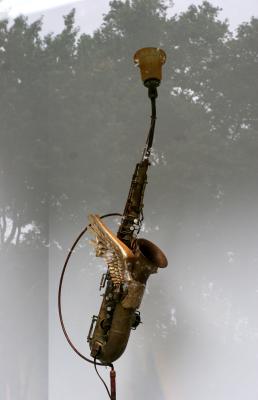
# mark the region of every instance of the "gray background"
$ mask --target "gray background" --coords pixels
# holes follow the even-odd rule
[[[206,154],[201,142],[196,143],[195,138],[184,132],[186,144],[180,142],[174,129],[171,109],[164,104],[167,92],[165,79],[159,91],[155,151],[157,164],[151,168],[145,199],[146,226],[142,235],[160,246],[168,257],[169,267],[150,278],[141,309],[143,324],[132,334],[125,354],[116,362],[118,399],[128,400],[134,398],[196,400],[257,399],[258,391],[257,377],[258,369],[258,272],[257,163],[253,163],[254,169],[245,171],[244,166],[253,155],[252,150],[240,153],[238,164],[224,187],[218,185],[210,198],[207,194],[207,180],[210,173],[221,175],[219,149],[213,153],[214,159]],[[120,155],[115,142],[106,150],[105,145],[86,149],[88,136],[106,134],[104,121],[103,130],[95,132],[93,126],[85,126],[85,137],[71,136],[63,143],[65,151],[72,145],[73,153],[85,157],[85,183],[76,181],[76,167],[72,167],[76,183],[85,194],[86,205],[75,223],[69,215],[58,220],[58,209],[49,208],[49,245],[39,253],[37,267],[28,260],[30,270],[25,276],[22,271],[14,276],[2,271],[1,284],[2,348],[8,340],[9,356],[4,361],[0,386],[5,400],[39,399],[60,400],[94,398],[106,398],[105,390],[92,367],[81,360],[70,350],[60,329],[57,313],[57,290],[62,264],[68,249],[76,235],[86,222],[88,213],[120,212],[123,208],[134,166],[138,160],[148,127],[149,105],[138,71],[132,68],[132,78],[138,87],[134,101],[136,105],[132,136],[126,139],[122,150],[128,155],[121,168],[122,178],[117,173]],[[92,314],[97,313],[100,302],[98,287],[103,265],[90,254],[87,239],[74,256],[64,284],[64,317],[71,336],[83,353],[88,354],[86,339]],[[44,14],[43,32],[51,31],[58,32],[62,29],[62,17],[74,4],[78,10],[76,21],[82,32],[92,33],[101,23],[100,14],[108,11],[107,2],[98,2],[98,11],[94,14],[93,3],[83,1],[66,6],[29,15],[30,22]],[[258,14],[258,5],[254,1],[238,2],[216,2],[226,10],[220,16],[230,20],[232,29],[251,16]],[[120,133],[118,121],[124,109],[119,103],[121,95],[125,100],[127,93],[121,90],[117,94],[117,108],[112,108],[113,120],[107,121],[118,137]],[[73,194],[69,187],[70,181],[59,172],[58,156],[51,161],[51,176],[62,178],[71,202],[71,209],[79,207],[73,200]],[[4,379],[13,373],[14,379],[20,380],[20,388],[27,387],[25,396],[21,391],[13,396],[10,382]],[[22,370],[25,376],[17,377],[14,352],[24,351]],[[19,343],[18,325],[30,327],[25,343]],[[169,11],[169,15],[183,11],[191,2],[180,1]],[[21,294],[3,282],[21,281],[26,276]],[[174,60],[168,59],[163,71],[167,80]],[[20,262],[13,256],[3,255],[4,265]],[[96,167],[99,174],[94,175],[96,189],[92,191],[91,173]],[[174,151],[168,154],[166,144],[174,139]],[[109,199],[102,198],[99,188],[103,186],[103,192],[113,193]],[[191,185],[186,192],[181,191],[179,182]],[[126,63],[132,63],[132,54],[128,52]],[[180,165],[182,158],[189,168],[182,167],[182,177]],[[108,382],[108,372],[104,369],[100,371]],[[25,294],[27,304],[20,303]],[[49,148],[54,147],[50,136]],[[209,146],[215,145],[212,138]],[[212,173],[207,166],[212,164]],[[145,44],[140,42],[138,48]]]

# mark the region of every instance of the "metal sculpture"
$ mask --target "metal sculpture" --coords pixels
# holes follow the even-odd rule
[[[166,60],[165,52],[158,48],[144,48],[137,51],[134,56],[134,62],[140,69],[143,82],[148,89],[148,95],[151,101],[151,124],[141,160],[136,166],[132,179],[128,196],[117,234],[111,231],[100,216],[91,214],[89,218],[89,229],[95,240],[91,241],[95,248],[97,257],[102,257],[107,264],[107,272],[101,277],[100,289],[104,289],[103,299],[97,316],[93,316],[87,339],[95,365],[111,365],[111,393],[107,390],[112,400],[116,398],[115,389],[115,372],[112,363],[120,357],[125,349],[132,329],[136,329],[141,321],[139,308],[142,300],[147,280],[150,275],[167,266],[167,259],[164,253],[154,244],[146,239],[138,238],[143,220],[143,203],[144,193],[147,182],[147,171],[150,164],[150,158],[153,141],[156,118],[156,108],[157,88],[160,84],[162,73],[162,66]],[[92,362],[77,351],[71,342],[64,327],[61,310],[61,290],[64,271],[70,257],[71,251],[68,256],[61,276],[59,290],[59,314],[63,330],[69,343],[80,356],[88,361]],[[86,228],[77,239],[71,250],[72,251],[80,238],[87,228]]]

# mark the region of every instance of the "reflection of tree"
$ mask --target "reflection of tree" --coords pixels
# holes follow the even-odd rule
[[[1,70],[1,184],[4,189],[0,197],[2,239],[7,215],[13,222],[13,228],[7,241],[9,245],[16,235],[18,243],[21,227],[33,221],[40,227],[42,237],[46,236],[47,229],[46,222],[49,205],[60,219],[69,213],[75,221],[85,208],[85,188],[87,183],[87,204],[100,192],[107,206],[113,200],[112,193],[128,169],[130,161],[130,153],[122,150],[134,143],[138,148],[138,125],[142,123],[141,110],[135,99],[142,94],[142,89],[134,78],[135,74],[131,61],[131,56],[140,43],[161,45],[165,48],[168,56],[159,104],[161,114],[159,124],[161,131],[167,131],[165,120],[170,113],[173,127],[168,137],[161,133],[159,145],[166,149],[166,168],[157,167],[161,183],[172,180],[182,196],[199,182],[211,198],[219,191],[226,195],[224,189],[235,177],[236,168],[240,168],[242,174],[248,173],[256,167],[257,125],[256,108],[257,104],[256,85],[257,80],[256,43],[258,21],[254,19],[240,26],[236,37],[232,37],[227,24],[217,19],[218,10],[206,2],[197,7],[192,6],[184,13],[169,20],[166,16],[166,8],[161,0],[150,1],[113,2],[101,28],[93,36],[79,35],[74,27],[74,12],[65,17],[65,27],[62,33],[55,36],[40,37],[41,25],[39,21],[30,25],[20,16],[9,29],[6,21],[1,21],[0,42]],[[116,157],[106,157],[105,172],[101,163],[103,147],[107,154],[116,154]],[[84,164],[93,165],[90,179]],[[110,167],[112,171],[112,180],[107,181],[106,172]],[[192,163],[196,159],[197,164],[193,170]],[[242,161],[248,152],[248,161]],[[78,211],[74,214],[74,201]]]
[[[202,204],[204,211],[207,205],[223,212],[231,207],[231,195],[240,180],[245,191],[252,191],[257,168],[257,60],[258,22],[255,18],[240,26],[235,37],[230,33],[227,23],[218,20],[218,10],[206,1],[199,7],[192,6],[179,16],[167,18],[165,2],[158,0],[133,0],[128,2],[113,1],[101,27],[91,36],[78,33],[74,25],[74,11],[67,15],[63,32],[42,38],[40,20],[30,25],[24,17],[18,17],[10,28],[6,20],[0,22],[0,111],[1,125],[0,148],[0,244],[6,258],[1,273],[7,282],[19,282],[19,291],[14,290],[12,298],[18,297],[24,307],[30,286],[39,284],[39,276],[46,285],[49,214],[52,222],[66,228],[68,224],[79,226],[89,210],[118,211],[122,209],[132,166],[137,158],[131,155],[143,144],[145,135],[138,137],[146,116],[144,90],[139,84],[131,58],[135,50],[142,46],[161,46],[166,50],[168,58],[158,104],[159,134],[155,150],[157,155],[162,148],[166,162],[158,164],[150,171],[155,180],[155,188],[149,185],[146,196],[146,219],[146,224],[160,225],[169,232],[170,227],[169,216],[177,225],[178,212],[186,203],[189,213],[193,212],[194,201]],[[22,367],[23,351],[16,350],[13,365]],[[22,399],[19,378],[12,386],[17,400]],[[16,340],[17,325],[10,328],[7,323],[3,334],[7,338],[11,329]],[[169,317],[170,309],[163,308],[163,322]],[[27,318],[33,320],[36,310],[32,309]],[[170,247],[170,240],[165,235],[164,245]],[[32,304],[38,297],[38,292],[31,296]],[[32,230],[23,233],[26,226],[34,226]],[[1,348],[8,355],[13,348]],[[212,234],[212,226],[204,234]],[[41,300],[46,299],[42,288]],[[28,334],[25,328],[22,338]]]

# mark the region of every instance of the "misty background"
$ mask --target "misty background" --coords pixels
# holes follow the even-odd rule
[[[57,312],[57,291],[61,270],[68,250],[76,236],[86,226],[88,213],[122,212],[125,203],[133,170],[140,157],[149,127],[150,104],[138,70],[133,66],[133,55],[140,47],[155,46],[163,48],[167,54],[157,105],[157,121],[154,148],[144,202],[145,225],[141,235],[164,249],[169,261],[168,267],[150,278],[141,309],[143,323],[132,333],[125,353],[115,364],[117,372],[117,397],[126,400],[145,397],[151,400],[229,400],[256,400],[258,393],[258,247],[257,185],[258,155],[258,6],[251,1],[228,7],[232,2],[225,1],[226,14],[217,8],[222,2],[198,2],[194,5],[175,1],[175,7],[162,0],[103,1],[103,17],[97,13],[99,19],[90,18],[93,3],[83,1],[48,10],[25,10],[29,17],[18,16],[8,8],[11,3],[2,2],[0,26],[0,119],[0,244],[1,248],[0,291],[0,398],[6,400],[63,400],[107,397],[104,387],[92,367],[77,357],[68,346],[60,327]],[[64,282],[63,301],[65,323],[73,340],[84,354],[90,354],[86,340],[92,315],[98,313],[101,299],[97,288],[105,265],[95,258],[86,235],[73,257]],[[80,24],[77,13],[83,5],[85,13]],[[108,382],[108,371],[104,368],[99,371]],[[117,220],[106,221],[117,230]]]

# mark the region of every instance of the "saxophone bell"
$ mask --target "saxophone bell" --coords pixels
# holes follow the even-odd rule
[[[135,253],[137,260],[134,264],[132,271],[132,276],[134,280],[145,284],[150,274],[156,273],[159,268],[165,268],[168,264],[167,258],[162,250],[156,245],[150,241],[146,239],[141,238],[136,240],[136,253]]]
[[[153,263],[158,268],[163,268],[167,267],[168,263],[168,261],[163,251],[156,245],[150,241],[146,239],[140,238],[141,239],[137,239],[137,244],[138,248],[142,255]]]

